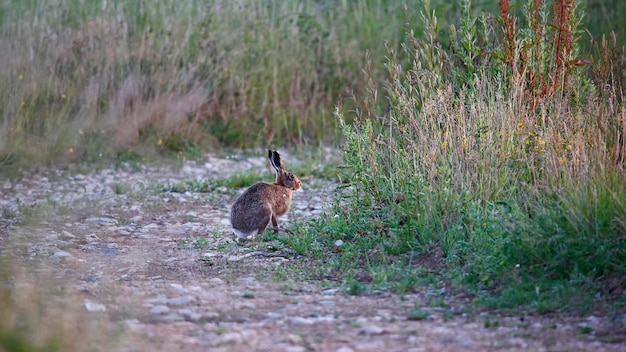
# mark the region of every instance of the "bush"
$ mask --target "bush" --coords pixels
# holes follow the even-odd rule
[[[421,18],[430,32],[422,40],[410,33],[401,55],[390,49],[385,64],[390,78],[381,84],[374,84],[348,123],[340,105],[335,112],[345,138],[344,159],[351,184],[351,194],[316,231],[347,242],[339,257],[357,255],[358,260],[336,260],[347,273],[366,262],[372,269],[390,263],[405,265],[434,247],[440,249],[446,265],[442,273],[476,292],[486,302],[501,306],[529,305],[540,311],[587,303],[594,292],[609,293],[604,280],[626,275],[625,217],[626,181],[622,175],[625,164],[623,134],[626,129],[625,109],[611,104],[619,98],[614,90],[609,99],[586,74],[585,65],[570,64],[577,56],[576,36],[580,15],[574,1],[553,1],[554,7],[541,6],[540,16],[536,14],[538,1],[529,1],[529,27],[521,26],[516,18],[500,18],[497,25],[478,27],[466,4],[460,32],[452,38],[458,42],[446,50],[439,45],[436,16],[426,13]],[[507,1],[501,1],[502,16],[508,16]],[[548,44],[559,37],[568,44]],[[576,291],[582,300],[567,299]]]

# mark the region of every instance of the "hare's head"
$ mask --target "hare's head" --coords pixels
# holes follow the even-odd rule
[[[283,162],[280,158],[280,154],[276,151],[268,150],[268,157],[272,166],[276,172],[276,183],[292,190],[297,190],[302,186],[301,182],[297,176],[290,172],[285,171]]]

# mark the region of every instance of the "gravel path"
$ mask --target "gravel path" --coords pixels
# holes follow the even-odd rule
[[[110,346],[100,350],[131,351],[342,351],[493,351],[624,351],[624,332],[615,328],[625,324],[623,316],[613,320],[597,316],[499,316],[494,313],[473,315],[464,313],[467,301],[461,297],[442,297],[451,302],[445,308],[428,306],[429,298],[443,293],[426,289],[419,293],[400,295],[387,293],[365,296],[349,296],[336,287],[300,279],[297,268],[308,260],[288,250],[269,251],[260,246],[236,244],[229,230],[228,209],[241,190],[217,189],[210,193],[164,193],[157,185],[183,180],[198,180],[227,177],[238,172],[255,170],[272,179],[264,158],[224,159],[208,156],[204,162],[187,161],[180,167],[141,166],[139,171],[129,167],[92,169],[76,167],[71,170],[44,170],[9,179],[0,179],[0,205],[3,215],[0,225],[0,255],[24,264],[34,273],[10,277],[15,287],[48,285],[63,288],[51,299],[60,300],[65,308],[55,318],[81,322],[76,337],[79,351],[91,346]],[[297,221],[319,214],[331,199],[336,185],[326,180],[303,179],[304,190],[294,194],[292,213],[280,222]],[[417,307],[429,312],[431,316],[411,319],[409,312]],[[293,157],[285,154],[284,159],[291,161]]]

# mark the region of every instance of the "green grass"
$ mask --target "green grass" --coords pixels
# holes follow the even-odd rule
[[[183,180],[164,185],[157,185],[155,186],[163,192],[186,193],[184,192],[203,193],[210,193],[219,188],[225,188],[230,189],[247,187],[264,180],[258,173],[251,171],[252,172],[238,173],[226,178],[210,179]]]
[[[555,60],[572,60],[577,52],[577,42],[569,43],[570,52],[552,51],[557,59],[537,55],[527,66],[574,83],[570,85],[542,82],[528,90],[519,85],[536,82],[511,72],[510,62],[502,59],[502,43],[486,41],[499,28],[480,27],[466,11],[465,37],[457,36],[459,43],[449,52],[437,44],[436,16],[424,15],[422,21],[435,39],[428,43],[415,38],[402,54],[390,50],[385,64],[390,76],[384,83],[370,84],[370,90],[349,119],[339,106],[335,112],[345,139],[344,151],[345,175],[351,190],[328,214],[299,226],[298,238],[313,238],[307,245],[293,243],[300,253],[319,260],[312,275],[330,278],[343,285],[350,294],[362,294],[378,288],[405,292],[443,282],[454,290],[466,290],[475,296],[475,303],[501,309],[527,309],[538,312],[570,310],[586,311],[599,302],[619,302],[626,283],[626,187],[623,139],[615,138],[625,127],[621,108],[609,110],[612,99],[621,100],[619,93],[609,98],[597,89],[583,68],[564,71],[551,63]],[[532,55],[532,46],[522,45],[533,38],[522,28],[511,55]],[[496,54],[479,62],[470,60],[476,51],[470,45],[486,46]],[[551,25],[547,21],[539,35],[550,37]],[[332,246],[337,239],[345,242],[338,250]],[[360,280],[364,271],[371,280]]]
[[[161,0],[153,3],[132,3],[116,0],[103,3],[92,0],[55,0],[46,2],[10,0],[0,5],[1,58],[0,119],[0,169],[21,164],[55,162],[98,161],[106,158],[135,161],[162,155],[195,158],[204,151],[222,146],[246,147],[264,145],[336,143],[343,139],[330,109],[338,100],[366,93],[368,81],[377,83],[388,75],[381,65],[388,49],[398,53],[411,40],[404,31],[411,30],[416,39],[428,42],[429,26],[435,26],[441,47],[474,50],[468,57],[451,57],[472,67],[486,52],[476,51],[486,38],[475,37],[476,42],[467,41],[470,26],[490,23],[497,12],[496,2],[481,0],[471,2],[472,17],[485,9],[490,14],[480,21],[459,14],[462,3],[413,0],[404,3],[386,0],[364,1],[326,1],[312,0],[221,2]],[[611,28],[617,32],[617,48],[624,43],[625,25],[618,17],[623,2],[589,0],[584,24],[597,41],[586,46],[584,58],[597,51],[602,34],[608,35]],[[429,16],[433,10],[439,20],[435,23],[419,20],[423,9]],[[514,3],[516,13],[523,13],[524,0]],[[427,67],[436,74],[436,63],[432,60]],[[369,76],[362,76],[363,66],[368,66]],[[432,59],[442,53],[430,52]]]

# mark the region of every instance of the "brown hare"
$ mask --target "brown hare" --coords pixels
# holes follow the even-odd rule
[[[301,182],[298,177],[291,173],[285,171],[283,162],[278,152],[269,150],[268,155],[269,160],[276,173],[276,180],[274,183],[262,182],[257,183],[248,188],[235,202],[231,210],[231,222],[234,234],[236,235],[238,240],[245,240],[253,238],[255,234],[262,233],[271,221],[275,233],[279,231],[277,218],[287,213],[291,204],[292,192],[301,188]]]

